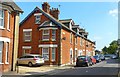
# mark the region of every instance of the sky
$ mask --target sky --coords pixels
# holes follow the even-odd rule
[[[104,46],[109,46],[109,45],[113,40],[117,40],[118,38],[118,9],[117,11],[118,7],[118,3],[116,2],[49,2],[50,6],[55,8],[59,8],[60,12],[59,19],[73,19],[74,23],[80,25],[81,28],[83,28],[89,33],[88,38],[89,39],[93,41],[96,41],[96,48],[97,50],[101,50]],[[41,8],[43,2],[16,2],[16,3],[24,12],[24,13],[20,15],[20,21],[22,21],[33,9],[37,6]],[[60,4],[60,8],[59,6]]]

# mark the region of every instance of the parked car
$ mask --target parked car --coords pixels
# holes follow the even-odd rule
[[[96,59],[92,56],[91,55],[92,64],[96,64]]]
[[[95,58],[97,63],[101,62],[100,56],[98,55],[94,55],[96,56],[92,56]]]
[[[118,58],[117,55],[111,55],[111,59],[117,59]]]
[[[17,63],[18,65],[22,64],[23,65],[33,66],[34,65],[43,65],[44,63],[44,58],[42,56],[35,54],[27,54],[23,56],[22,55],[19,59],[18,57]]]
[[[117,59],[118,58],[117,55],[113,54],[107,54],[105,55],[104,55],[106,59]]]
[[[103,54],[101,54],[99,55],[101,60],[105,60],[105,58]]]
[[[92,61],[90,57],[88,56],[79,56],[77,57],[76,66],[88,66],[92,65]]]
[[[104,54],[105,59],[110,59],[111,57],[111,55],[110,54],[106,54],[105,56]]]

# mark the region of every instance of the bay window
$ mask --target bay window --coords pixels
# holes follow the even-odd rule
[[[49,30],[43,30],[42,40],[49,40]]]
[[[49,48],[42,48],[42,54],[43,58],[47,61],[49,60]]]

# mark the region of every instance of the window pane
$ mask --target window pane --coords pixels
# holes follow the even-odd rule
[[[49,48],[43,48],[42,56],[43,56],[45,60],[49,60]]]
[[[2,64],[2,55],[3,47],[3,43],[4,42],[0,41],[0,61]]]
[[[52,30],[52,40],[55,40],[56,38],[56,30]]]
[[[31,31],[27,31],[29,32],[24,32],[24,41],[31,41]]]
[[[54,48],[52,48],[52,61],[55,61],[55,53],[56,49]]]
[[[36,24],[40,24],[40,15],[36,15],[38,16],[35,16],[35,22]]]
[[[9,47],[9,43],[7,43],[6,48],[6,62],[8,62],[8,57]]]
[[[43,30],[43,34],[46,35],[44,34],[48,35],[49,34],[49,30]]]

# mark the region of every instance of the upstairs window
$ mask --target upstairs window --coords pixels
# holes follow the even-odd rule
[[[35,18],[35,24],[40,24],[40,15],[36,15]]]
[[[52,30],[52,41],[55,41],[56,39],[56,30]]]
[[[29,42],[32,41],[32,29],[25,29],[27,30],[23,30],[24,35],[23,33],[24,36],[25,37],[23,37],[25,42]]]
[[[0,8],[0,28],[4,28],[4,10],[1,10]]]
[[[42,40],[49,40],[49,30],[43,30]]]

